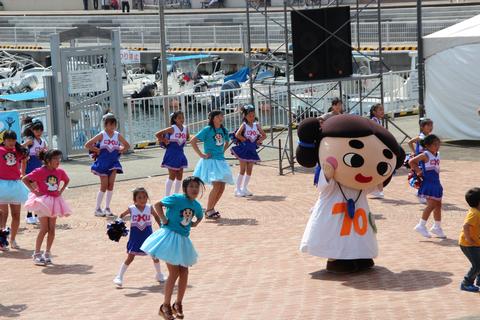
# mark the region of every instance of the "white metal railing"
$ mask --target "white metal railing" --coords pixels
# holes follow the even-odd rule
[[[239,127],[241,120],[240,106],[250,103],[250,88],[246,84],[243,88],[221,91],[219,88],[213,91],[187,94],[182,94],[125,100],[127,114],[125,127],[127,139],[133,144],[155,140],[154,133],[167,126],[170,113],[177,110],[182,110],[185,115],[185,122],[193,135],[207,124],[208,113],[214,109],[222,109],[225,114],[224,126],[231,131]],[[291,116],[294,120],[309,116],[317,116],[328,111],[333,98],[341,96],[346,112],[367,115],[370,108],[373,104],[380,102],[379,78],[372,77],[367,79],[359,80],[347,80],[336,82],[305,84],[292,86],[291,92],[292,106],[292,112],[290,116],[287,109],[287,94],[285,86],[255,85],[254,96],[254,103],[258,120],[265,128],[287,128]],[[418,99],[416,71],[403,71],[384,73],[384,103],[386,112],[391,114],[403,111],[411,111],[416,107]],[[44,134],[48,141],[50,146],[56,147],[56,140],[53,134],[52,120],[49,107],[34,108],[18,110],[21,117],[29,115],[40,119],[44,124],[45,129]],[[88,125],[82,122],[82,126],[90,131],[80,130],[75,126],[71,129],[75,144],[78,135],[78,148],[83,148],[84,140],[96,134],[101,128],[95,125]],[[94,123],[102,123],[97,118],[97,111],[88,109],[81,119]],[[360,96],[364,97],[367,93],[371,94],[360,103]]]
[[[232,25],[228,26],[218,25],[211,26],[167,26],[167,40],[170,46],[205,47],[242,47],[246,37],[246,30],[244,25]],[[37,26],[33,27],[0,27],[0,42],[4,44],[23,45],[21,44],[49,46],[50,35],[64,30],[71,29],[70,27],[48,27]],[[158,27],[141,25],[137,27],[117,27],[111,29],[120,30],[122,46],[153,47],[159,47],[159,32]],[[384,45],[400,43],[416,43],[416,22],[412,21],[401,22],[385,21],[382,25],[382,41]],[[361,22],[359,35],[361,44],[369,43],[374,44],[378,42],[378,26],[376,22]],[[443,29],[458,22],[457,20],[446,20],[444,21],[425,21],[423,25],[424,35]],[[252,25],[250,30],[252,46],[265,45],[265,25]],[[270,24],[268,32],[269,42],[273,45],[283,43],[284,37],[282,28],[275,24]],[[357,25],[352,22],[352,43],[355,47],[357,41]],[[91,39],[86,38],[78,41],[85,43],[100,43],[103,41],[97,38]]]
[[[244,105],[250,103],[250,89],[247,84],[243,88],[223,91],[219,89],[207,92],[172,95],[137,99],[126,99],[126,137],[133,144],[155,140],[154,133],[169,125],[169,114],[180,109],[185,113],[185,122],[193,135],[207,124],[208,113],[214,109],[219,109],[225,112],[224,126],[231,131],[239,127],[241,120],[240,108]],[[291,116],[296,120],[308,116],[316,116],[327,112],[333,98],[341,96],[347,112],[358,114],[367,115],[371,106],[380,102],[379,78],[372,77],[367,79],[335,82],[294,85],[291,90],[292,112],[290,116],[287,109],[287,91],[285,86],[255,85],[254,96],[254,103],[258,120],[264,127],[275,128],[287,128]],[[416,89],[416,71],[390,72],[384,74],[384,103],[386,112],[391,114],[402,111],[409,111],[415,108],[418,96]],[[368,98],[360,101],[369,92]]]

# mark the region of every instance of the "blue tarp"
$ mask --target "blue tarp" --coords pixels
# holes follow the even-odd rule
[[[27,101],[32,100],[41,99],[45,98],[45,91],[43,90],[37,90],[35,91],[27,92],[23,93],[0,95],[0,100],[12,101],[13,102]]]
[[[240,83],[247,81],[249,73],[249,69],[248,67],[244,67],[235,73],[225,77],[224,80],[224,82],[226,82],[230,80],[235,80]]]
[[[167,57],[168,62],[176,62],[188,60],[199,59],[203,59],[210,58],[213,56],[209,54],[193,54],[195,55],[177,56],[171,57]]]

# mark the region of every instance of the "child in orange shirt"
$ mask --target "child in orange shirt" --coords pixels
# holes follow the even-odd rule
[[[460,248],[472,265],[461,284],[460,289],[465,291],[474,292],[478,292],[480,284],[480,188],[472,188],[465,193],[465,198],[470,208],[464,222],[463,229],[460,236],[459,241]],[[474,286],[474,281],[476,278],[476,281]]]

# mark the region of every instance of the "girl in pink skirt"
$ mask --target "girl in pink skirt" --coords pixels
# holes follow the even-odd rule
[[[46,265],[52,263],[51,256],[51,248],[55,237],[56,217],[65,217],[71,215],[71,209],[61,196],[68,185],[69,179],[66,173],[59,166],[62,156],[62,152],[56,149],[52,149],[45,152],[41,152],[39,156],[45,165],[36,169],[29,174],[25,176],[22,180],[31,192],[27,201],[24,207],[38,215],[40,222],[40,230],[36,240],[35,251],[33,255],[33,262],[37,265]],[[47,242],[46,249],[42,255],[40,251],[45,235],[47,235]]]

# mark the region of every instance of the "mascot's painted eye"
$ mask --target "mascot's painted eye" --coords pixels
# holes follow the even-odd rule
[[[351,167],[357,168],[363,166],[364,162],[364,161],[363,157],[355,153],[347,153],[343,158],[344,163],[348,166]]]
[[[377,172],[382,176],[387,176],[390,171],[390,164],[389,164],[385,162],[380,162],[377,166]]]
[[[383,150],[383,154],[387,159],[391,159],[393,158],[393,154],[390,150],[386,149]]]

